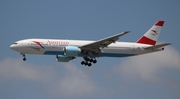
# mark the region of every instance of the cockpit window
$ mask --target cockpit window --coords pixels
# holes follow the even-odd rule
[[[16,44],[18,43],[14,43],[12,44]]]

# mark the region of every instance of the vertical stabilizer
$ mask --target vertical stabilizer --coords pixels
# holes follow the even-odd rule
[[[139,43],[144,44],[155,45],[159,35],[161,31],[162,27],[164,23],[164,21],[160,20],[161,21],[157,21],[144,35],[136,42]]]

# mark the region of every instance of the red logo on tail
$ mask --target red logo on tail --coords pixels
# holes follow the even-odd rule
[[[150,30],[157,35],[158,35],[157,31],[155,30]]]

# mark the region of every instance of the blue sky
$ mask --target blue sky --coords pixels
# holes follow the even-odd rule
[[[128,0],[92,0],[88,1],[82,0],[13,0],[0,0],[0,43],[1,47],[0,58],[0,99],[18,99],[23,98],[30,99],[34,98],[43,99],[57,99],[61,98],[76,99],[93,99],[91,98],[100,99],[118,98],[135,99],[147,98],[145,99],[159,98],[170,99],[168,98],[179,99],[180,95],[180,53],[179,38],[180,14],[178,10],[180,9],[180,2],[177,0],[154,0],[148,1],[140,0],[136,1]],[[125,36],[121,37],[119,41],[135,42],[158,20],[165,20],[165,23],[158,40],[161,42],[172,42],[171,46],[166,47],[165,51],[152,54],[144,55],[128,58],[99,58],[98,63],[90,68],[80,65],[82,58],[78,58],[68,63],[57,63],[54,56],[42,55],[27,55],[27,61],[23,63],[21,55],[11,50],[9,47],[15,41],[28,38],[49,38],[68,39],[97,40],[129,29],[131,32]]]

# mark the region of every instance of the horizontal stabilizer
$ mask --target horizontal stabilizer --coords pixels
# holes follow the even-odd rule
[[[172,44],[170,43],[162,43],[164,44],[160,44],[148,47],[144,48],[145,49],[156,49]]]

